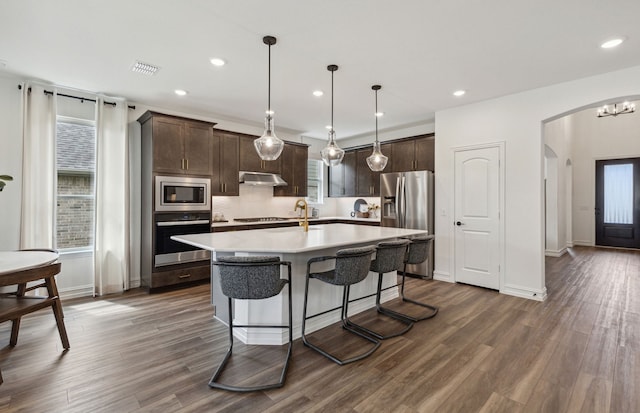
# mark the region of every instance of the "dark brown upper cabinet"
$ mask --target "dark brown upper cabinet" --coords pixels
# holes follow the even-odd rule
[[[255,149],[253,142],[258,137],[246,135],[240,135],[240,170],[243,171],[257,172],[274,173],[280,174],[280,159],[273,161],[265,161],[260,158]]]
[[[212,179],[212,187],[211,189],[212,195],[231,196],[239,196],[239,138],[236,134],[219,131],[214,130],[213,139],[213,162],[214,160]]]
[[[351,197],[356,196],[357,174],[356,167],[357,169],[356,151],[352,150],[347,150],[341,163],[340,164],[329,168],[329,197]]]
[[[274,196],[290,196],[303,197],[307,196],[307,172],[308,150],[308,145],[287,142],[280,157],[281,165],[281,176],[288,184],[287,186],[277,187],[274,188]]]
[[[171,116],[148,111],[138,119],[142,126],[142,132],[150,140],[152,147],[152,163],[154,172],[159,173],[185,175],[211,175],[213,169],[211,156],[213,145],[213,123]]]
[[[375,196],[379,196],[380,192],[380,172],[371,171],[366,161],[367,157],[371,155],[373,148],[369,147],[365,149],[360,149],[356,151],[356,174],[357,178],[356,187],[356,196],[363,196],[368,197]]]
[[[400,172],[420,170],[434,170],[434,146],[435,140],[433,134],[428,134],[392,142],[390,154],[385,154],[390,157],[390,165],[384,170],[390,172]]]

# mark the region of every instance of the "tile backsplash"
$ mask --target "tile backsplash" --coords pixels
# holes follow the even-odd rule
[[[239,196],[235,197],[216,196],[212,197],[212,208],[213,214],[222,213],[227,220],[238,218],[276,216],[280,217],[297,216],[293,210],[296,197],[273,197],[273,187],[252,186],[241,184]],[[348,218],[353,209],[356,198],[331,198],[325,197],[323,204],[309,204],[319,210],[319,217],[335,216]],[[379,198],[362,197],[366,202],[379,204]]]

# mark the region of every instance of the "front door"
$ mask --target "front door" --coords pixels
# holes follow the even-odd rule
[[[596,245],[633,248],[640,248],[640,158],[631,158],[627,159],[605,160],[596,160],[596,206],[595,210],[596,228]]]
[[[455,281],[493,289],[500,289],[500,195],[500,147],[493,146],[481,148],[456,151],[454,156],[455,162],[455,186],[454,190],[455,232]]]

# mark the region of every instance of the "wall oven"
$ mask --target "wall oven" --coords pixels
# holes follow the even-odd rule
[[[211,214],[207,212],[199,213],[166,213],[156,214],[155,221],[155,248],[154,267],[160,267],[210,259],[210,252],[205,250],[182,243],[171,240],[171,236],[176,235],[184,235],[210,232],[211,224],[210,220]]]
[[[154,208],[156,212],[179,211],[210,211],[211,202],[210,179],[206,178],[171,176],[155,176],[155,204]]]

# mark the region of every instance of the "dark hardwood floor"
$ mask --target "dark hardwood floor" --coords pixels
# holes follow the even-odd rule
[[[502,295],[485,289],[434,281],[410,280],[412,294],[440,307],[437,317],[418,323],[404,336],[384,341],[380,349],[369,358],[340,367],[296,341],[286,385],[283,389],[245,394],[209,389],[207,382],[227,348],[227,328],[212,319],[208,284],[151,296],[139,290],[100,299],[64,300],[65,320],[71,344],[69,352],[63,352],[53,317],[47,310],[23,318],[17,347],[9,348],[10,323],[0,324],[0,365],[5,382],[0,387],[0,412],[316,412],[640,412],[640,252],[576,247],[561,258],[547,258],[546,284],[550,295],[544,303]],[[241,358],[245,346],[239,346],[233,366],[262,379],[274,371],[264,367],[265,360]],[[313,336],[339,346],[344,332],[331,326]],[[267,363],[277,362],[282,349],[269,347],[261,350]],[[372,311],[357,318],[376,318]]]

